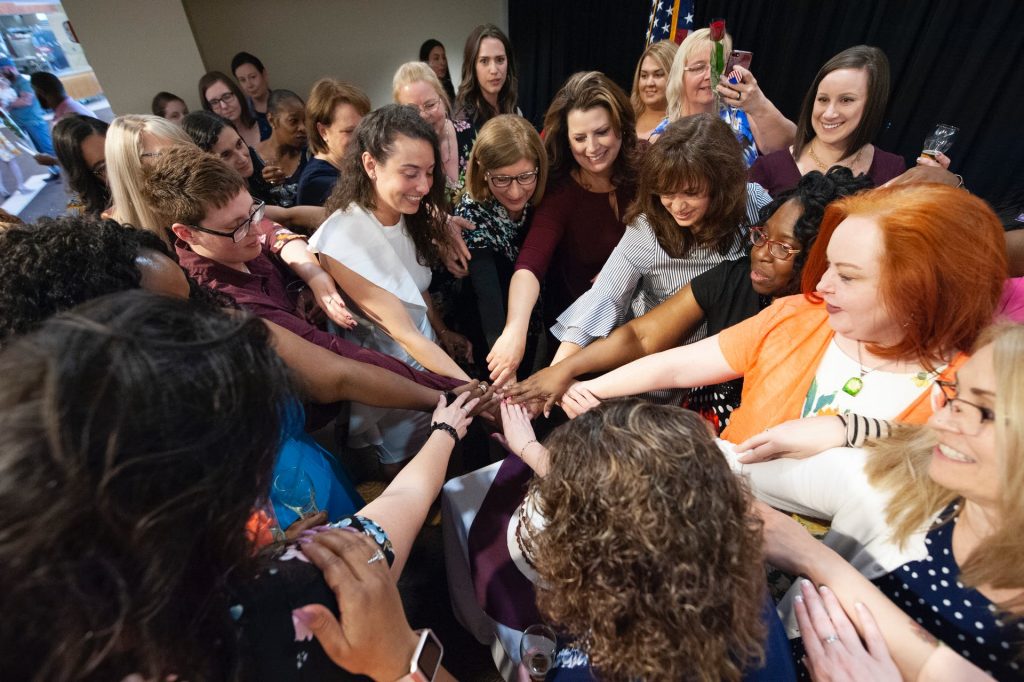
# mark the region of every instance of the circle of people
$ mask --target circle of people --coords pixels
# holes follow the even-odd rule
[[[650,44],[638,60],[630,95],[599,71],[573,73],[553,98],[539,134],[517,109],[517,71],[510,40],[492,24],[468,36],[457,93],[442,44],[432,39],[393,75],[393,103],[375,109],[359,86],[332,78],[317,80],[307,98],[269,86],[266,66],[248,52],[199,79],[200,112],[165,91],[153,98],[153,115],[62,116],[53,131],[54,153],[76,197],[74,213],[0,232],[0,440],[4,671],[24,680],[306,679],[447,680],[443,641],[408,624],[394,584],[441,493],[449,588],[457,617],[483,644],[500,643],[515,678],[523,632],[533,623],[553,626],[559,647],[546,679],[723,679],[915,680],[1021,679],[1024,600],[1024,345],[1002,226],[989,206],[967,190],[942,153],[907,169],[902,158],[873,146],[890,96],[889,63],[880,49],[856,45],[827,60],[810,84],[795,124],[780,114],[745,65],[713,74],[715,50],[731,51],[731,38],[697,29],[681,43]],[[347,456],[370,456],[389,483],[382,495],[365,503],[337,461],[308,435],[334,419]],[[444,483],[454,448],[486,448],[491,431],[499,461]],[[315,514],[288,504],[274,482],[298,468],[315,489]]]

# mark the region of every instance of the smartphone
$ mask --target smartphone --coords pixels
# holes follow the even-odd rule
[[[741,66],[749,70],[752,59],[752,52],[739,50],[732,50],[726,63],[724,74],[728,78],[736,66]]]

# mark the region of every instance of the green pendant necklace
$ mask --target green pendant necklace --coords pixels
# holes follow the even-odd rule
[[[864,385],[864,378],[870,373],[893,364],[897,360],[892,360],[876,367],[872,368],[865,368],[861,360],[861,343],[858,339],[857,344],[857,360],[859,367],[859,376],[850,377],[842,386],[842,391],[853,397],[857,396],[863,389]]]

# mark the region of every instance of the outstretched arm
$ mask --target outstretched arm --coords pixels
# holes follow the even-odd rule
[[[510,282],[507,318],[504,329],[487,356],[488,367],[492,381],[499,386],[514,378],[524,354],[531,313],[540,295],[540,282],[530,270],[520,269],[515,272]]]

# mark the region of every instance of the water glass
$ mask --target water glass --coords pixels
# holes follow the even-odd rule
[[[311,478],[301,467],[291,467],[281,470],[275,478],[273,484],[274,497],[281,502],[284,506],[293,511],[301,518],[316,515],[319,511],[316,502],[315,488]]]
[[[553,666],[557,647],[556,643],[557,639],[554,632],[549,626],[542,624],[530,625],[524,632],[520,644],[520,658],[522,663],[529,675],[531,680],[544,680],[548,672]]]
[[[951,147],[959,129],[957,127],[945,124],[938,124],[932,133],[925,138],[922,154],[934,160],[938,153],[946,153]]]

